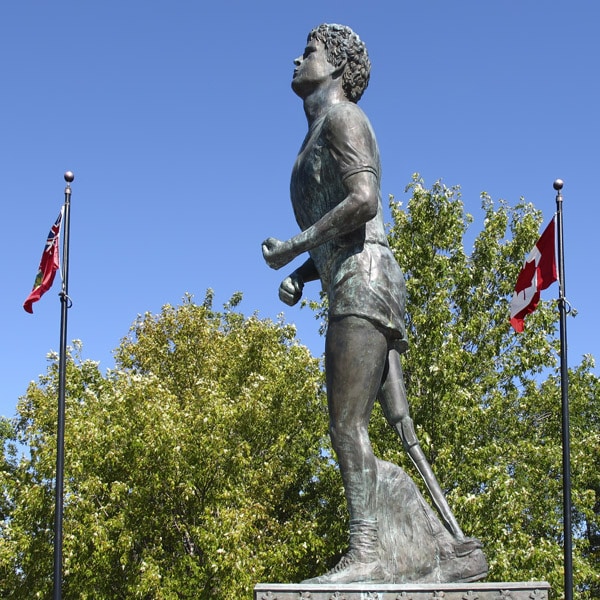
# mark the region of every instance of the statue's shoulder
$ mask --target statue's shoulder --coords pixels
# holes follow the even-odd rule
[[[360,107],[356,103],[349,102],[341,102],[332,106],[325,115],[324,128],[328,131],[330,135],[346,137],[350,131],[362,130],[365,125],[369,127],[370,125],[367,117]]]
[[[340,102],[331,106],[328,111],[326,117],[329,122],[334,123],[346,120],[366,120],[367,118],[365,114],[357,104],[349,101]]]

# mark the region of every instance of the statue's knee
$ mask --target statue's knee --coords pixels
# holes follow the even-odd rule
[[[330,423],[329,430],[332,445],[337,454],[341,448],[352,447],[357,445],[361,445],[364,439],[368,434],[367,429],[357,424],[343,422],[341,423]]]
[[[329,433],[333,448],[337,453],[338,449],[340,441],[340,437],[339,428],[336,426],[330,423],[329,429]]]
[[[395,427],[399,434],[401,438],[404,445],[409,448],[419,445],[414,426],[413,420],[409,416],[405,416],[401,419],[395,423]]]

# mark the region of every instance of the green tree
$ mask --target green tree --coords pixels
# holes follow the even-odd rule
[[[319,361],[296,342],[293,326],[243,316],[233,309],[241,297],[237,294],[221,313],[213,310],[210,292],[201,306],[187,298],[180,307],[165,306],[160,314],[140,316],[116,352],[116,368],[103,376],[95,362],[81,359],[77,345],[68,363],[65,455],[64,598],[146,598],[150,599],[250,597],[253,585],[260,580],[294,581],[304,577],[313,567],[314,556],[328,556],[324,547],[333,544],[329,523],[341,520],[342,494],[332,462],[327,458],[327,423]],[[20,442],[28,446],[30,454],[19,461],[6,455],[13,485],[3,482],[10,512],[4,518],[0,541],[0,596],[24,598],[49,598],[52,570],[53,476],[55,456],[57,365],[54,355],[47,373],[20,399],[16,429]]]
[[[3,451],[0,460],[0,539],[3,537],[6,525],[14,508],[13,500],[14,498],[14,482],[15,484],[14,467],[17,453],[14,442],[16,436],[13,424],[10,420],[5,417],[0,416],[0,447]]]
[[[521,263],[537,240],[542,216],[532,205],[521,201],[512,209],[506,202],[495,204],[487,194],[482,194],[483,226],[468,254],[463,245],[472,216],[465,214],[459,187],[448,188],[439,181],[428,190],[417,174],[407,189],[411,195],[405,208],[391,198],[392,224],[389,233],[390,243],[407,279],[407,320],[410,348],[403,361],[411,409],[420,440],[465,532],[483,539],[490,566],[489,580],[500,581],[539,579],[549,580],[556,592],[562,593],[562,488],[558,314],[555,301],[543,301],[536,312],[527,318],[525,332],[517,335],[508,324],[509,302]],[[587,356],[570,374],[575,584],[582,598],[598,592],[600,574],[599,533],[600,474],[600,381],[593,373],[593,358]],[[419,480],[381,415],[373,420],[372,437],[378,453],[393,462],[399,462]]]

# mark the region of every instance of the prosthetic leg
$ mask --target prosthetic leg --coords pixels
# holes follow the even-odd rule
[[[465,555],[482,546],[477,539],[465,537],[449,506],[438,482],[416,436],[413,422],[409,414],[409,409],[403,377],[402,369],[398,352],[393,349],[389,351],[388,362],[388,370],[380,389],[379,398],[385,417],[400,437],[404,447],[425,483],[434,505],[447,529],[455,538],[457,542],[455,549],[458,556]]]

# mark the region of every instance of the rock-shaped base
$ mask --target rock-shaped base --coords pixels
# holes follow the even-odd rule
[[[466,548],[444,527],[437,515],[425,500],[416,485],[403,469],[390,463],[377,460],[378,478],[377,503],[380,552],[381,561],[384,568],[386,583],[401,583],[416,582],[420,583],[461,582],[474,581],[485,577],[488,569],[484,554],[475,544]]]

